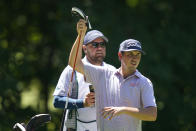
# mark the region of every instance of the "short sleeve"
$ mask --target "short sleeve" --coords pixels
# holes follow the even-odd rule
[[[94,86],[99,85],[100,77],[104,75],[102,74],[105,74],[106,70],[106,68],[102,66],[98,66],[87,63],[85,63],[84,66],[85,78],[86,82],[91,83],[92,83]]]
[[[156,102],[154,94],[153,85],[151,81],[147,78],[143,81],[142,85],[141,90],[142,103],[145,109],[145,107],[153,106],[156,107]]]
[[[63,71],[61,74],[59,79],[57,85],[53,94],[54,96],[56,95],[63,96],[67,96],[69,88],[71,77],[72,72],[72,68],[69,66],[67,66]]]

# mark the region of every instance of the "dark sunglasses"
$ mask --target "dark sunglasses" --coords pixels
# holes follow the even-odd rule
[[[103,48],[107,47],[106,46],[106,42],[91,42],[91,44],[94,48],[98,48],[99,46]]]

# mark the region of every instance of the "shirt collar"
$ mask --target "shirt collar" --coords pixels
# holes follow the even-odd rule
[[[139,78],[141,78],[141,73],[136,69],[135,73],[132,75],[126,78],[129,78],[135,76]],[[123,78],[121,74],[120,73],[120,68],[116,70],[115,75],[119,77],[122,77]]]
[[[86,56],[81,60],[84,62],[91,64],[88,60]],[[103,61],[101,66],[105,66],[105,61],[104,63]]]

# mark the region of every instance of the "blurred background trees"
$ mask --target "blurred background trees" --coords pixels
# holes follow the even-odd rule
[[[71,16],[71,8],[75,6],[85,11],[89,18],[94,29],[101,30],[109,39],[109,43],[107,47],[107,56],[105,61],[119,68],[119,62],[117,56],[119,45],[124,39],[133,38],[139,40],[143,45],[143,49],[147,52],[147,56],[143,56],[139,69],[143,74],[151,79],[154,85],[155,94],[158,106],[158,118],[156,122],[143,122],[143,131],[163,131],[167,130],[182,131],[189,131],[196,130],[196,90],[194,82],[195,80],[194,75],[196,63],[193,58],[196,56],[196,48],[195,44],[196,40],[196,9],[195,7],[196,1],[190,0],[182,1],[172,0],[117,0],[111,1],[101,0],[97,1],[89,0],[78,0],[66,1],[60,0],[56,1],[48,0],[1,0],[0,3],[0,119],[0,131],[11,131],[13,125],[17,122],[24,122],[36,114],[41,113],[50,113],[52,117],[52,121],[38,130],[52,131],[59,130],[62,114],[62,110],[54,109],[52,102],[52,95],[60,75],[65,66],[67,65],[69,53],[72,45],[77,35],[76,30],[76,25],[77,19]]]

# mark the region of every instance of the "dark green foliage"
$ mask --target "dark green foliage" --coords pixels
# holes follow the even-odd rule
[[[148,55],[143,56],[139,69],[143,74],[151,79],[153,83],[158,107],[158,117],[156,122],[143,122],[143,131],[191,131],[196,130],[196,91],[194,81],[195,79],[194,74],[196,63],[194,59],[196,55],[196,20],[195,9],[196,1],[190,0],[183,1],[171,0],[124,0],[126,1],[118,0],[111,1],[103,0],[96,1],[90,0],[60,0],[56,1],[48,0],[1,0],[0,3],[0,119],[0,131],[10,131],[15,122],[26,122],[34,115],[40,113],[50,113],[52,116],[52,121],[46,125],[40,128],[40,130],[59,130],[62,114],[62,110],[55,111],[48,104],[53,102],[49,100],[56,85],[61,72],[67,64],[69,53],[72,45],[77,35],[76,30],[76,25],[77,19],[71,15],[71,8],[75,6],[80,8],[88,14],[93,28],[100,30],[109,38],[109,43],[107,46],[107,57],[105,61],[119,67],[120,65],[117,55],[119,45],[124,39],[133,38],[138,40],[143,44],[143,48]],[[30,92],[35,88],[38,92],[38,96],[34,93],[26,97],[22,97],[23,91]],[[23,106],[24,98],[30,103],[28,106]],[[28,101],[30,97],[38,98],[35,102]]]

